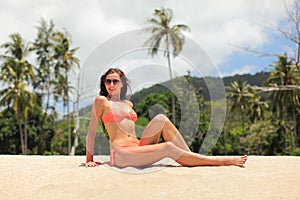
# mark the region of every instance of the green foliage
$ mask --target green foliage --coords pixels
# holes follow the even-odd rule
[[[207,116],[204,112],[201,112],[200,115],[200,117],[198,125],[198,129],[196,133],[193,138],[184,138],[189,142],[190,140],[190,149],[194,152],[199,152],[202,144],[203,142],[209,127],[209,120]]]
[[[169,100],[165,93],[153,93],[148,95],[135,106],[135,110],[137,113],[139,117],[146,117],[151,119],[156,115],[160,113],[168,115],[170,109],[168,104]]]
[[[236,81],[242,81],[246,82],[251,85],[256,86],[263,86],[268,78],[269,78],[270,74],[270,72],[259,72],[253,75],[249,74],[247,74],[237,75],[225,77],[224,76],[223,81],[225,86],[230,86],[231,84],[232,83]]]
[[[55,122],[57,119],[55,107],[56,102],[51,99],[63,99],[63,106],[68,105],[69,93],[71,87],[67,78],[59,82],[55,81],[60,77],[68,77],[70,72],[74,66],[79,66],[79,61],[74,55],[77,49],[70,49],[71,42],[68,33],[55,28],[53,22],[47,23],[44,19],[37,28],[38,32],[34,42],[25,42],[20,34],[16,33],[9,36],[10,41],[0,45],[4,51],[4,55],[0,55],[1,60],[0,67],[1,72],[0,77],[0,82],[4,87],[0,92],[0,108],[6,108],[1,110],[2,115],[8,113],[4,110],[7,109],[14,115],[10,115],[5,120],[1,120],[1,138],[6,141],[1,147],[0,152],[10,153],[35,154],[42,154],[51,152],[51,141],[55,131]],[[27,60],[28,53],[33,53],[36,59],[37,66],[35,66]],[[54,88],[63,88],[64,93],[57,92]],[[11,130],[18,134],[12,135]],[[68,106],[66,111],[69,113]]]
[[[57,128],[54,137],[52,138],[51,145],[51,150],[52,154],[56,155],[63,154],[67,155],[68,153],[68,131],[67,133],[68,128],[68,124],[63,120],[64,121],[59,121],[57,124]]]
[[[298,147],[297,147],[293,149],[289,148],[288,147],[284,153],[286,155],[296,156],[300,156],[300,148]]]
[[[16,126],[17,123],[14,118],[13,115],[14,115],[13,111],[9,110],[5,110],[0,113],[0,148],[0,154],[19,154],[20,150],[20,143],[17,125]]]
[[[285,143],[287,144],[286,148],[290,148],[292,152],[296,146],[300,145],[298,138],[297,129],[300,125],[297,119],[300,113],[300,89],[287,89],[283,90],[278,90],[274,91],[270,94],[268,98],[271,103],[271,110],[275,118],[279,121],[279,125],[283,131],[285,136]],[[289,59],[285,55],[279,57],[277,62],[274,63],[274,69],[271,73],[270,76],[266,82],[267,86],[277,87],[294,86],[300,86],[300,79],[298,70],[293,60]]]
[[[244,139],[244,144],[246,148],[246,153],[249,154],[270,155],[274,155],[278,154],[280,150],[277,145],[275,145],[279,138],[276,126],[271,121],[267,121],[265,120],[263,121],[258,121],[255,123],[250,125],[249,133],[248,133]]]

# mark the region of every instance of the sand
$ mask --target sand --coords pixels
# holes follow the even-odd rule
[[[108,162],[109,156],[99,156],[95,158],[101,160],[104,164],[95,168],[87,168],[82,165],[85,160],[85,156],[24,156],[0,155],[0,171],[1,175],[0,188],[0,199],[64,199],[153,199],[157,200],[162,199],[194,199],[276,199],[300,199],[300,157],[290,157],[286,156],[278,157],[249,156],[248,160],[244,168],[231,166],[223,167],[182,167],[167,159],[146,168],[134,168],[130,167],[121,169],[109,166]]]

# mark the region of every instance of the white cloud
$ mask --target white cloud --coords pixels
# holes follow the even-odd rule
[[[241,68],[237,69],[236,69],[228,73],[224,72],[222,73],[222,77],[232,76],[238,74],[240,75],[245,74],[252,74],[253,72],[254,71],[259,68],[258,66],[248,65],[245,66]]]
[[[235,51],[239,51],[239,49],[229,45],[249,47],[259,47],[268,43],[268,33],[263,25],[276,25],[283,18],[284,10],[283,1],[251,1],[247,0],[241,1],[242,0],[234,1],[216,1],[212,1],[206,2],[206,5],[199,5],[197,9],[189,9],[189,16],[187,24],[189,24],[192,28],[191,38],[200,44],[215,63],[219,66],[225,61],[226,61],[228,56],[232,55]]]

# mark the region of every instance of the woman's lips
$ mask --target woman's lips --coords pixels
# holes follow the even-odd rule
[[[116,90],[114,89],[109,89],[109,92],[112,93]]]

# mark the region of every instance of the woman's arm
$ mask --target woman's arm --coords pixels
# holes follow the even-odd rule
[[[102,96],[97,96],[99,97],[96,97],[93,104],[91,117],[88,130],[86,141],[86,166],[97,166],[97,164],[93,162],[94,146],[94,142],[96,133],[98,126],[98,124],[103,112],[106,99],[106,98]]]

